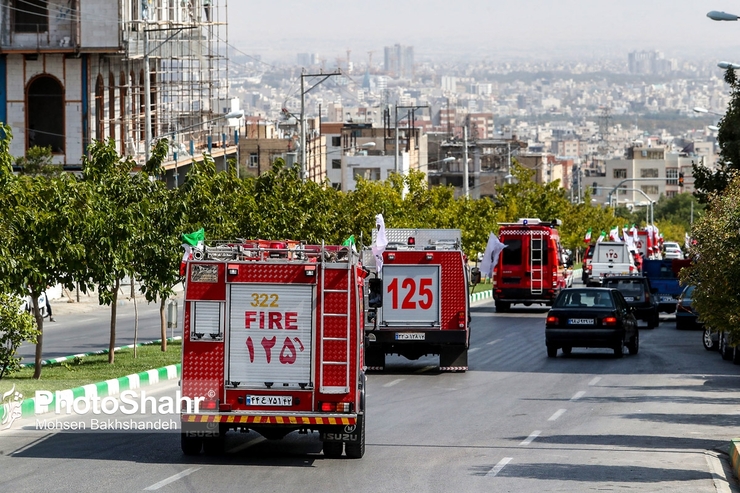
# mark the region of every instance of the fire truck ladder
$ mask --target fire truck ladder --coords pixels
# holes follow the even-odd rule
[[[322,254],[321,283],[322,290],[321,301],[321,328],[320,349],[322,357],[321,369],[320,392],[326,394],[341,394],[349,392],[350,363],[351,305],[352,300],[351,293],[353,286],[352,279],[354,254],[350,251],[346,266],[339,263],[327,263]],[[345,269],[344,282],[339,282],[339,277],[327,273]],[[331,308],[335,311],[327,313],[327,308]],[[346,289],[336,288],[337,285],[346,287]],[[328,298],[332,300],[329,307],[327,302]],[[343,385],[336,385],[343,380]]]
[[[531,294],[536,295],[541,295],[543,291],[543,240],[542,236],[538,236],[532,235],[530,243],[530,266]]]

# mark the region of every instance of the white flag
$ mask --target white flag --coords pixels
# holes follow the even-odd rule
[[[501,252],[507,245],[503,244],[494,233],[491,233],[483,257],[480,268],[481,274],[492,278],[492,272],[497,264]]]
[[[638,235],[638,231],[634,224],[633,225],[631,228],[632,238],[634,244],[636,245],[639,241]]]
[[[684,239],[684,247],[687,252],[690,248],[690,237],[688,233],[686,231]]]
[[[382,214],[378,214],[376,217],[376,225],[377,233],[375,241],[371,248],[375,259],[376,267],[376,271],[378,275],[380,274],[383,266],[383,253],[385,250],[388,243],[385,229],[384,220]]]

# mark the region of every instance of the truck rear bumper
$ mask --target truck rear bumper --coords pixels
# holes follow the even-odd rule
[[[282,413],[249,413],[239,412],[222,413],[194,414],[181,414],[182,423],[222,423],[232,425],[282,425],[290,427],[314,426],[353,425],[357,423],[357,414],[302,413],[298,414]]]

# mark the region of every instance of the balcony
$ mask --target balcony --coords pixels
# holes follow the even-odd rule
[[[0,7],[2,18],[0,26],[0,51],[4,53],[12,52],[25,53],[54,52],[72,52],[79,44],[80,12],[75,9],[70,8],[67,2],[31,0],[24,0],[23,8],[19,8],[14,1],[4,1]]]

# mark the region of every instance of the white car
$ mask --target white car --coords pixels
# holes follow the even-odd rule
[[[679,247],[674,247],[670,246],[665,248],[665,252],[664,253],[663,258],[668,259],[683,259],[684,255],[682,251]]]

